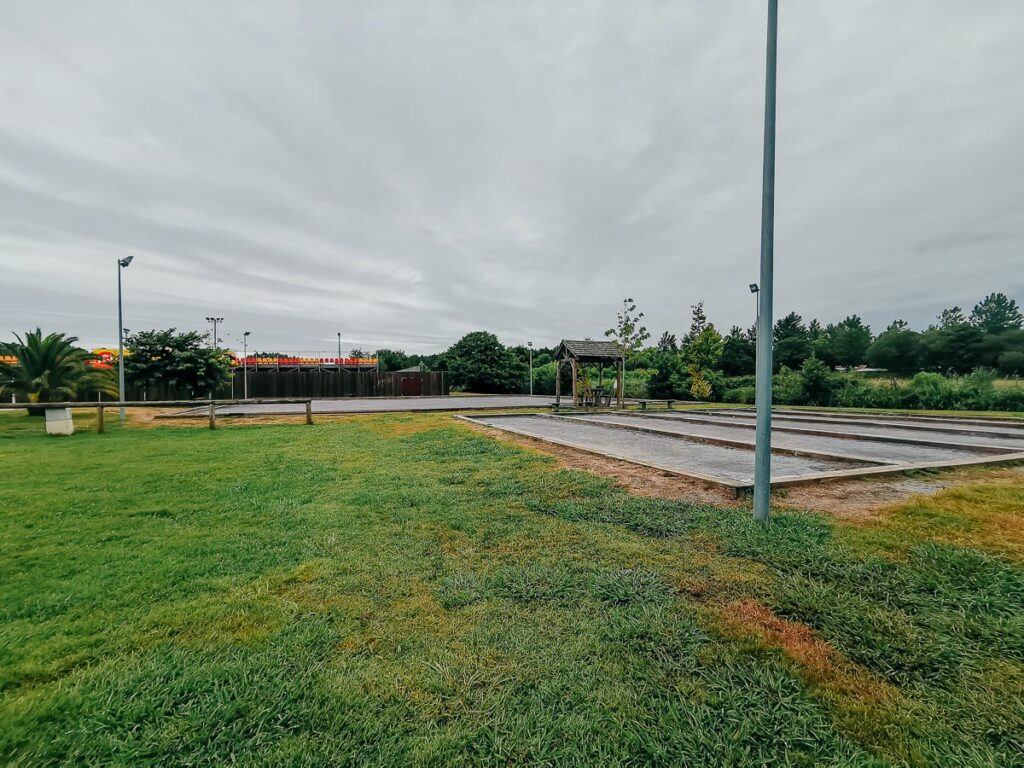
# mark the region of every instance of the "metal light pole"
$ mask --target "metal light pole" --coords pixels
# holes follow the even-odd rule
[[[224,321],[224,317],[206,317],[207,322],[212,323],[213,329],[212,345],[215,349],[219,344],[218,331],[217,332],[218,325]]]
[[[756,358],[756,431],[753,512],[754,520],[767,521],[770,510],[771,464],[772,348],[774,207],[776,103],[777,29],[778,0],[768,0],[763,171],[761,237]]]
[[[251,332],[246,330],[243,334],[243,399],[248,400],[247,366],[247,339]]]
[[[533,369],[533,342],[529,340],[527,344],[529,352],[529,393],[532,397],[534,388],[533,386],[534,382]]]
[[[124,359],[124,334],[122,300],[122,284],[121,271],[129,266],[134,257],[128,256],[117,260],[118,288],[118,349],[119,383],[118,397],[119,402],[123,403],[125,390]],[[124,404],[119,406],[119,421],[124,422],[126,418]]]
[[[342,353],[341,342],[341,333],[339,332],[337,333],[338,343],[338,366],[341,366]]]

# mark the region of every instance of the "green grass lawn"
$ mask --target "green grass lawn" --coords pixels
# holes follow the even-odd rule
[[[1024,583],[1020,544],[1024,475],[992,481],[981,471],[965,485],[894,508],[881,523],[857,526],[794,510],[757,527],[746,510],[631,497],[602,478],[558,469],[550,459],[472,431],[446,415],[383,415],[296,425],[128,428],[47,439],[40,421],[9,413],[0,415],[0,756],[7,764],[521,765],[1019,765],[1024,751]]]

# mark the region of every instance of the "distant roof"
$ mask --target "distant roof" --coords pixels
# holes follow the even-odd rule
[[[600,361],[619,361],[622,357],[622,353],[619,347],[615,342],[607,341],[579,340],[562,340],[555,353],[556,359],[567,356],[571,356],[583,362]]]

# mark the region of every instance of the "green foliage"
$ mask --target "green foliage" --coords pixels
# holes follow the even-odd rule
[[[1011,299],[1002,293],[994,292],[983,299],[972,309],[970,322],[986,333],[997,334],[1010,330],[1021,329],[1024,324],[1024,319],[1015,301]]]
[[[737,326],[733,326],[728,335],[724,338],[719,363],[722,372],[727,376],[751,375],[755,372],[756,358],[756,341],[749,334],[745,333]]]
[[[623,300],[623,309],[617,314],[615,326],[605,331],[605,336],[614,340],[619,347],[624,357],[630,358],[641,350],[645,342],[650,338],[650,334],[645,326],[640,323],[645,314],[638,311],[637,305],[631,297]]]
[[[984,334],[980,329],[965,322],[946,321],[938,328],[930,328],[921,335],[921,362],[927,369],[962,374],[968,373],[983,363],[985,355]]]
[[[798,369],[806,358],[812,354],[812,345],[807,329],[800,315],[795,312],[791,312],[776,322],[773,331],[773,366],[777,372],[783,367]]]
[[[706,401],[710,399],[712,394],[712,386],[703,376],[699,368],[692,364],[689,370],[691,378],[691,383],[689,391],[694,400],[701,401]]]
[[[99,392],[115,396],[119,392],[111,370],[90,368],[87,363],[94,359],[89,352],[76,346],[77,338],[60,333],[53,333],[43,336],[40,328],[25,333],[24,337],[15,334],[16,342],[0,343],[0,355],[13,356],[18,361],[14,364],[0,362],[0,397],[9,397],[12,393],[19,401],[38,403],[83,400]]]
[[[1017,376],[1024,376],[1024,351],[1011,350],[1001,354],[998,359],[998,366],[1000,371],[1008,375]]]
[[[783,365],[773,377],[772,398],[773,403],[791,405],[801,405],[806,403],[806,394],[803,380],[799,372]]]
[[[377,353],[378,361],[381,372],[401,370],[413,366],[415,363],[412,357],[401,350],[380,349]]]
[[[749,386],[745,387],[733,388],[725,391],[723,397],[723,402],[729,403],[746,404],[754,404],[756,391],[754,386]]]
[[[194,331],[178,333],[174,328],[163,330],[154,330],[138,332],[130,335],[126,341],[131,353],[125,357],[125,375],[128,382],[141,386],[164,382],[169,386],[186,388],[200,394],[217,389],[229,381],[231,373],[231,362],[227,350],[209,347],[205,342],[206,335]]]
[[[446,352],[452,386],[465,391],[481,393],[510,393],[522,391],[527,373],[522,360],[514,351],[505,347],[493,333],[478,331],[464,336]]]
[[[658,352],[655,357],[655,369],[648,381],[648,397],[659,399],[680,398],[680,393],[675,385],[683,369],[682,358],[676,350],[664,350]]]
[[[709,324],[688,340],[683,348],[683,357],[688,364],[700,371],[716,368],[719,364],[724,344],[722,338],[713,325]]]
[[[830,402],[833,378],[830,373],[829,368],[813,355],[805,361],[801,367],[800,376],[803,387],[803,396],[808,405],[826,405]]]
[[[921,343],[920,334],[901,326],[891,327],[878,337],[867,350],[866,359],[870,366],[883,369],[898,374],[908,373],[919,370],[921,353]]]
[[[839,323],[828,325],[824,332],[824,345],[825,353],[824,360],[831,366],[842,366],[848,368],[863,364],[866,360],[866,355],[872,341],[871,329],[864,324],[857,315],[851,315]]]

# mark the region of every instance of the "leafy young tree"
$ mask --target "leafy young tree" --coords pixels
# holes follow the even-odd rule
[[[631,297],[623,300],[623,309],[617,314],[615,327],[606,330],[604,335],[615,341],[625,357],[629,358],[641,350],[651,334],[641,323],[645,313],[638,311],[637,305]]]
[[[452,385],[467,391],[483,393],[506,393],[522,391],[525,379],[525,368],[521,359],[515,352],[503,346],[494,334],[482,330],[465,335],[445,353]]]
[[[130,335],[126,341],[131,353],[125,356],[125,374],[128,381],[137,385],[164,383],[174,387],[188,388],[194,392],[205,393],[216,389],[230,381],[231,361],[226,349],[210,348],[206,343],[206,335],[195,331],[178,333],[174,327],[166,330],[141,331]]]
[[[54,402],[83,399],[94,393],[101,392],[116,396],[118,389],[111,370],[91,368],[86,364],[94,359],[90,353],[76,346],[77,337],[54,333],[43,336],[40,328],[25,333],[24,337],[15,334],[16,342],[0,343],[0,355],[13,356],[17,363],[0,363],[0,396],[7,396],[13,393],[19,400],[35,403]],[[31,414],[41,414],[44,409],[30,409]]]
[[[695,367],[699,371],[704,371],[716,368],[719,364],[723,348],[723,339],[713,325],[708,324],[693,338],[686,344],[683,350],[684,357],[691,367]]]
[[[690,330],[684,336],[681,342],[681,346],[685,348],[700,336],[700,335],[709,325],[704,309],[704,303],[701,299],[699,302],[691,307],[692,313]]]
[[[1009,330],[1020,329],[1024,323],[1024,319],[1015,301],[1002,293],[994,292],[983,299],[971,310],[970,322],[985,333],[998,334]]]
[[[832,388],[832,376],[828,367],[813,355],[804,361],[800,371],[800,376],[803,386],[804,395],[808,404],[813,405],[828,405]]]

